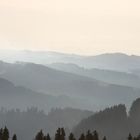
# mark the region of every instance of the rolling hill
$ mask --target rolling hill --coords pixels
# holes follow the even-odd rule
[[[46,112],[50,111],[52,108],[56,108],[75,107],[80,108],[84,107],[81,102],[78,102],[78,100],[71,98],[67,96],[54,96],[46,94],[45,94],[31,90],[30,89],[19,86],[16,86],[12,83],[7,80],[0,78],[0,108],[5,107],[3,108],[11,109],[20,108],[18,109],[24,110],[28,108],[33,106],[45,111]]]
[[[13,82],[15,85],[20,86],[26,87],[35,91],[57,96],[64,95],[74,99],[84,106],[86,110],[86,108],[87,108],[91,110],[102,108],[104,108],[110,105],[121,103],[126,103],[126,105],[130,105],[131,101],[140,96],[140,91],[139,89],[126,86],[121,86],[117,85],[109,84],[90,78],[87,77],[56,70],[49,68],[45,66],[31,63],[20,63],[12,64],[1,62],[0,67],[0,77],[1,77]]]
[[[121,140],[126,139],[126,136],[131,132],[132,135],[138,135],[140,130],[140,113],[139,115],[140,109],[140,97],[133,102],[128,114],[125,105],[117,105],[98,112],[95,114],[87,118],[82,120],[73,130],[73,131],[77,136],[82,133],[84,132],[85,133],[89,130],[94,131],[96,129],[103,138],[104,134],[107,138],[107,139],[116,140],[120,139]]]
[[[67,54],[56,52],[49,52],[31,51],[13,51],[15,50],[9,51],[0,50],[0,59],[7,62],[14,62],[18,61],[25,62],[29,62],[46,65],[48,64],[55,63],[72,63],[82,67],[91,69],[93,68],[110,70],[122,72],[130,72],[136,69],[140,69],[140,56],[131,55],[127,55],[122,53],[108,53],[99,55],[91,56],[83,56],[71,54]],[[10,57],[7,57],[8,56]]]
[[[48,67],[49,67],[66,72],[72,73],[83,76],[88,76],[86,77],[92,78],[97,80],[102,81],[106,83],[119,85],[133,87],[140,88],[139,84],[140,82],[140,76],[138,75],[138,71],[134,73],[122,72],[114,71],[110,70],[94,69],[87,69],[79,66],[75,64],[69,63],[51,63],[53,64],[49,64]]]

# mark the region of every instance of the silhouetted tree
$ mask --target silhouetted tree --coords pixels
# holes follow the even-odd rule
[[[99,140],[98,134],[96,130],[93,132],[93,140]]]
[[[55,140],[65,140],[65,132],[64,128],[58,128],[58,130],[56,132],[55,136]]]
[[[1,127],[0,132],[0,140],[2,140],[3,136],[3,129]]]
[[[17,137],[15,133],[12,138],[12,140],[17,140]]]
[[[44,135],[42,130],[39,132],[38,133],[35,138],[35,140],[44,140]]]
[[[44,140],[51,140],[50,135],[48,133],[47,136],[44,136]]]
[[[66,136],[64,128],[61,128],[61,140],[65,140],[65,136]]]
[[[70,133],[69,138],[69,140],[76,140],[73,133]]]
[[[82,133],[79,139],[80,140],[86,140],[85,135]]]
[[[93,136],[91,132],[89,131],[91,130],[88,130],[86,136],[86,140],[93,140]]]
[[[3,131],[3,133],[2,140],[8,140],[9,138],[9,131],[6,126]]]
[[[128,139],[129,140],[133,140],[133,138],[131,134],[129,134]]]
[[[61,138],[61,129],[59,127],[58,130],[56,132],[55,136],[55,140],[60,140]]]

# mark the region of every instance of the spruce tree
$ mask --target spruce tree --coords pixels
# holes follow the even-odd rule
[[[55,140],[61,140],[61,129],[59,127],[58,130],[56,132],[55,136]]]
[[[80,140],[86,140],[85,135],[82,133],[79,139]]]
[[[12,138],[12,140],[17,140],[17,137],[15,133]]]
[[[51,140],[51,138],[49,134],[46,134],[48,135],[44,137],[44,140]]]
[[[66,136],[64,128],[61,128],[61,140],[65,140],[65,136]]]
[[[65,140],[65,136],[66,136],[64,128],[58,128],[58,130],[56,132],[55,136],[55,140]]]
[[[43,140],[44,139],[44,135],[42,130],[39,132],[38,133],[35,138],[35,140]]]
[[[96,130],[93,132],[93,140],[99,140],[98,134]]]
[[[3,136],[3,129],[1,127],[0,132],[0,140],[2,140]]]
[[[9,131],[6,126],[3,131],[3,133],[2,140],[9,140]]]
[[[133,140],[133,138],[131,134],[129,134],[128,139],[129,140]]]
[[[74,133],[70,133],[68,140],[76,140],[73,134]]]
[[[91,130],[88,130],[86,136],[86,140],[93,140],[93,136],[91,132],[89,131]]]

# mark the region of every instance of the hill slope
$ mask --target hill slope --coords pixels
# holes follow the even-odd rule
[[[140,96],[140,90],[125,86],[121,86],[109,84],[95,80],[91,78],[86,77],[60,71],[52,69],[42,65],[40,65],[29,63],[23,63],[15,64],[1,63],[0,66],[0,77],[6,78],[7,79],[11,81],[16,85],[18,85],[29,88],[36,91],[41,92],[42,92],[53,95],[66,95],[70,97],[75,99],[83,104],[83,106],[87,107],[89,109],[94,109],[103,108],[109,105],[111,105],[125,102],[128,105],[130,105],[131,101]]]
[[[66,128],[66,130],[68,133],[71,129],[73,127],[83,119],[87,117],[92,114],[94,113],[89,111],[83,110],[69,108],[61,109],[55,109],[48,114],[48,115],[44,113],[44,112],[32,107],[33,108],[28,108],[26,111],[22,111],[18,109],[14,110],[8,110],[10,111],[3,110],[5,109],[0,110],[0,125],[1,127],[5,127],[5,124],[10,130],[10,132],[15,133],[15,131],[17,135],[20,140],[30,139],[34,139],[33,138],[38,131],[42,129],[46,132],[48,133],[48,131],[51,135],[55,133],[56,129],[58,129],[58,127],[62,127]]]
[[[91,131],[96,130],[103,136],[105,135],[110,140],[116,140],[120,139],[121,140],[126,139],[126,137],[131,131],[132,135],[138,135],[140,130],[140,98],[133,102],[132,106],[131,106],[129,115],[127,115],[126,109],[124,105],[120,105],[109,108],[108,108],[93,115],[81,121],[73,130],[74,131],[76,135],[78,135],[83,132],[87,132],[90,128]]]
[[[133,74],[135,73],[121,72],[108,70],[96,69],[88,69],[81,67],[78,66],[78,65],[67,63],[68,64],[64,63],[54,63],[47,66],[58,70],[59,70],[72,73],[77,74],[83,76],[87,76],[87,77],[95,79],[101,81],[111,84],[121,85],[124,86],[128,86],[133,87],[140,88],[139,84],[140,82],[140,76],[137,75],[137,73]]]
[[[58,107],[58,108],[60,107],[64,108],[65,107],[77,107],[82,108],[83,106],[81,102],[78,102],[78,100],[73,99],[67,96],[54,96],[46,94],[41,94],[43,93],[33,91],[27,88],[22,87],[20,86],[16,86],[12,83],[7,80],[0,78],[0,107],[4,107],[8,109],[18,108],[22,110],[27,108],[30,107],[34,106],[40,108],[38,109],[42,109],[46,112],[48,112],[50,109]]]

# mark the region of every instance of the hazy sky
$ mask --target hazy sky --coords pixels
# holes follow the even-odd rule
[[[0,48],[21,49],[47,50],[65,52],[69,53],[90,54],[98,54],[106,52],[123,52],[131,54],[140,54],[140,1],[138,0],[0,0]]]

